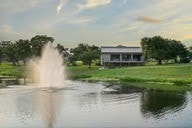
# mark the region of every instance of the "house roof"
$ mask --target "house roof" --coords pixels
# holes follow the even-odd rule
[[[142,53],[142,51],[141,47],[131,47],[119,45],[117,46],[102,46],[101,49],[101,53]]]

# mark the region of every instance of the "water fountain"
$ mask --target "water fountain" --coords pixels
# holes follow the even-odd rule
[[[58,108],[61,106],[62,100],[62,96],[59,95],[61,94],[54,91],[54,89],[59,90],[64,87],[64,83],[65,77],[64,73],[65,67],[63,61],[63,56],[59,53],[58,49],[54,48],[52,44],[47,43],[44,47],[40,58],[32,59],[30,63],[29,69],[33,71],[30,73],[33,79],[38,83],[34,84],[40,87],[43,87],[43,91],[41,91],[35,96],[37,97],[36,102],[37,104],[42,117],[43,121],[48,128],[52,128],[55,122],[56,122],[56,118],[58,114],[60,109]]]
[[[45,45],[42,51],[41,57],[40,58],[32,59],[30,65],[30,69],[32,69],[32,73],[30,73],[30,77],[31,75],[33,79],[36,82],[40,83],[40,87],[57,88],[63,88],[64,86],[64,82],[65,78],[64,71],[65,69],[63,61],[63,57],[56,48],[55,48],[50,44],[49,43]]]

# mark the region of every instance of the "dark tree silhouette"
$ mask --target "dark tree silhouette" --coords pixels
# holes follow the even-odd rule
[[[36,36],[31,38],[30,43],[31,41],[31,46],[33,55],[38,56],[42,55],[41,54],[41,51],[44,45],[49,42],[53,43],[54,39],[51,37],[49,37],[45,35],[36,35]]]

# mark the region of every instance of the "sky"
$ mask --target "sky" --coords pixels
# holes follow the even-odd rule
[[[105,46],[125,45],[126,46],[139,46],[141,38],[146,37],[151,37],[159,35],[165,38],[169,38],[179,40],[187,46],[192,46],[192,0],[0,0],[0,41],[15,41],[19,39],[30,39],[36,35],[45,35],[53,37],[55,39],[54,43],[59,43],[68,48],[75,47],[80,43],[86,43],[90,45]]]

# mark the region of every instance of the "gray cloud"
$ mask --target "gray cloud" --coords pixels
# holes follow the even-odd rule
[[[138,16],[137,19],[138,21],[142,21],[146,23],[159,23],[163,21],[164,20],[152,18],[147,16]]]

